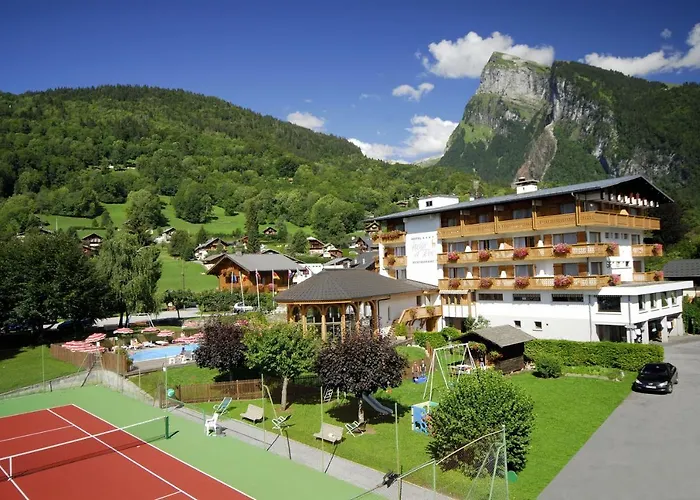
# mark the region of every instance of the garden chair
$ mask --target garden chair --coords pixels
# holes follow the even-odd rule
[[[273,424],[273,428],[277,430],[282,430],[282,429],[287,427],[286,423],[291,417],[291,415],[282,415],[284,416],[277,417],[272,419]]]
[[[355,437],[362,435],[365,431],[364,427],[365,423],[361,423],[357,421],[353,421],[355,422],[345,424],[345,428],[347,429],[348,433]]]
[[[339,443],[343,438],[343,428],[334,425],[323,423],[319,432],[312,435],[316,438],[335,444]]]
[[[205,428],[207,436],[211,435],[215,435],[223,428],[218,425],[218,421],[219,415],[218,413],[214,413],[213,417],[209,418],[205,420]]]
[[[255,405],[249,404],[247,408],[246,412],[240,414],[241,418],[249,420],[255,423],[264,419],[264,414],[263,409]]]
[[[226,412],[232,401],[232,397],[225,397],[222,401],[222,402],[213,406],[213,410],[217,413],[222,414]]]

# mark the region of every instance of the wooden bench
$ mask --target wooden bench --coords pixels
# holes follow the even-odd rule
[[[246,412],[240,414],[241,418],[249,420],[255,423],[258,421],[263,421],[264,417],[263,409],[254,405],[249,404],[247,408]]]
[[[330,443],[335,444],[343,440],[343,428],[334,425],[323,423],[319,432],[312,435],[316,438],[323,440]]]

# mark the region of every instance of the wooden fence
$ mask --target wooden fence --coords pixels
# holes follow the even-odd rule
[[[96,360],[96,354],[71,351],[57,344],[50,345],[50,354],[55,359],[69,363],[81,369],[87,370],[92,367]],[[129,365],[129,359],[125,356],[110,352],[106,352],[101,354],[103,368],[121,375],[126,375]]]

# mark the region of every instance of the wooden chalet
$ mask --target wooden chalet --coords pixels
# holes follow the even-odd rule
[[[275,236],[279,233],[278,232],[275,228],[271,226],[267,226],[262,232],[264,235],[269,236]]]
[[[325,244],[316,238],[309,236],[307,239],[309,247],[309,254],[314,255],[322,255],[324,251]]]
[[[286,290],[290,285],[295,274],[301,270],[299,264],[286,256],[279,254],[245,254],[241,255],[221,254],[206,273],[219,277],[219,290],[232,290],[236,292],[241,288],[245,289],[254,288],[257,284],[265,287],[266,291],[272,291],[273,285],[275,291]],[[256,281],[256,270],[258,274]]]
[[[199,245],[195,249],[195,256],[198,260],[202,261],[206,258],[208,253],[216,251],[218,249],[225,251],[231,244],[218,237],[214,237]]]
[[[91,233],[81,238],[81,242],[84,247],[87,247],[94,252],[98,251],[101,246],[103,241],[103,237],[95,233]]]

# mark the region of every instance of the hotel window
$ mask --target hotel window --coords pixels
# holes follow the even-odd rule
[[[525,208],[523,209],[519,209],[513,210],[512,214],[512,218],[515,219],[521,219],[530,218],[532,215],[532,209],[530,208]]]
[[[644,295],[639,295],[637,301],[638,299],[638,307],[640,311],[641,311],[645,310],[646,306],[646,296]]]
[[[537,330],[542,330],[542,322],[540,321],[535,321],[534,324],[534,329]]]
[[[555,245],[560,243],[571,244],[577,244],[577,233],[563,233],[559,234],[553,234],[553,244]]]
[[[614,239],[616,240],[620,239],[620,233],[616,232],[614,234]]]
[[[600,210],[601,207],[600,203],[594,202],[586,202],[583,207],[584,211],[591,212]]]
[[[650,305],[651,309],[653,309],[657,308],[657,303],[656,294],[650,294]]]
[[[479,293],[478,296],[478,300],[482,301],[497,301],[502,302],[503,300],[503,294],[495,293]]]
[[[479,243],[479,250],[497,250],[498,248],[498,240],[496,239],[490,239],[488,240],[479,240],[478,245]]]
[[[514,320],[514,324],[516,328],[517,326],[519,329],[522,325],[521,321],[519,320]]]
[[[449,278],[458,278],[462,279],[466,278],[466,268],[462,267],[451,267],[449,268],[448,269],[448,274]]]
[[[541,298],[540,294],[522,294],[514,293],[513,296],[513,301],[516,302],[541,302]]]
[[[571,276],[577,276],[578,274],[578,264],[576,263],[566,263],[562,265],[562,272],[564,275]]]
[[[450,242],[452,243],[448,243],[448,252],[465,252],[466,248],[466,242]]]
[[[460,222],[458,218],[453,216],[453,217],[442,218],[442,227],[450,227],[459,226]]]
[[[639,234],[632,234],[631,237],[631,242],[633,245],[637,245],[641,243],[640,242],[641,239]]]
[[[589,232],[588,242],[591,243],[600,243],[601,241],[601,233],[599,232]]]
[[[533,265],[516,265],[515,268],[515,276],[518,277],[530,277],[534,276],[534,269]]]
[[[603,263],[601,262],[590,262],[590,274],[595,276],[599,276],[603,274]]]
[[[560,204],[560,214],[564,214],[575,213],[575,205],[572,201],[572,203],[568,203]]]
[[[598,300],[598,312],[621,312],[621,300],[619,296],[600,296],[596,299]]]
[[[486,223],[494,221],[491,214],[479,214],[478,217],[478,223]]]
[[[395,276],[396,278],[401,280],[405,280],[407,276],[406,269],[397,269],[396,272]]]
[[[406,247],[404,246],[398,246],[400,247],[395,247],[394,252],[394,256],[397,257],[405,256],[406,254]]]
[[[514,248],[534,247],[535,245],[535,237],[531,236],[526,236],[528,237],[515,237],[514,240]]]
[[[552,294],[552,302],[568,302],[583,303],[584,299],[582,294]]]
[[[480,277],[485,277],[496,278],[500,275],[498,266],[485,266],[480,268]]]

